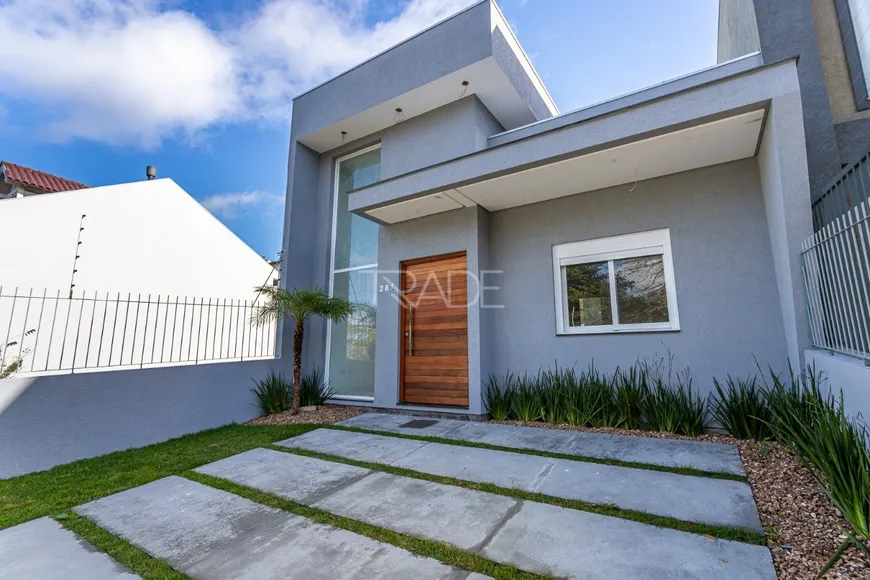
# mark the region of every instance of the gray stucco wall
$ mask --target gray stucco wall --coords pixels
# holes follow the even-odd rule
[[[804,285],[800,267],[801,242],[813,233],[810,211],[810,193],[807,175],[806,154],[803,145],[801,94],[793,93],[772,98],[757,160],[762,187],[762,193],[780,302],[780,307],[788,352],[793,367],[800,368],[801,353],[809,345],[809,332]]]
[[[396,46],[318,87],[295,98],[293,103],[292,132],[295,137],[312,133],[377,104],[398,96],[492,55],[489,2],[480,2],[461,13]]]
[[[496,28],[492,34],[492,46],[493,56],[531,111],[537,121],[554,116],[541,95],[528,75],[500,29]]]
[[[758,30],[755,18],[753,0],[719,0],[718,38],[717,51],[717,62],[724,62],[760,50]]]
[[[402,261],[462,251],[467,252],[467,268],[472,273],[480,271],[481,251],[479,227],[485,219],[479,216],[480,209],[475,207],[456,210],[398,224],[382,227],[379,240],[379,268],[382,272],[382,278],[389,278],[398,288],[399,280],[398,271]],[[398,398],[400,339],[399,325],[400,315],[400,306],[393,293],[379,293],[376,327],[375,406],[388,408],[397,407]],[[469,279],[468,295],[469,299],[468,319],[469,367],[469,414],[482,414],[480,391],[481,377],[485,370],[480,365],[487,360],[481,357],[481,330],[479,302],[473,300],[475,293],[475,280]]]
[[[712,378],[756,372],[755,360],[782,369],[786,362],[785,340],[758,169],[754,158],[641,182],[633,192],[621,186],[494,213],[490,217],[490,266],[504,270],[497,296],[506,308],[492,311],[492,345],[495,371],[535,371],[553,364],[586,366],[592,359],[601,370],[633,364],[638,358],[659,358],[673,352],[677,367],[689,366],[703,394],[710,390]],[[604,335],[556,336],[552,259],[552,244],[651,230],[670,227],[681,331]]]
[[[474,94],[462,99],[395,125],[382,133],[381,142],[382,146],[381,179],[386,179],[486,148],[486,138],[501,131],[502,127]]]
[[[808,0],[754,0],[755,12],[764,63],[773,63],[785,59],[799,57],[797,68],[804,111],[805,136],[811,192],[814,200],[818,198],[829,181],[840,169],[840,155],[821,60],[812,9]]]
[[[0,478],[6,478],[124,449],[152,444],[182,435],[254,418],[260,414],[251,390],[252,380],[265,377],[280,361],[264,360],[74,374],[0,380]]]
[[[382,146],[381,179],[438,163],[453,157],[485,148],[489,136],[504,129],[474,94],[463,99],[320,155],[301,144],[291,147],[291,159],[285,220],[285,260],[287,275],[282,275],[281,285],[286,288],[309,288],[318,286],[329,289],[335,160],[376,143]],[[317,318],[307,322],[303,364],[310,369],[324,366],[326,349],[326,324]],[[292,360],[292,321],[284,325],[281,353],[286,360]]]

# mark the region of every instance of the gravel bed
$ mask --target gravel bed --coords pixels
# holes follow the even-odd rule
[[[490,421],[494,423],[529,426],[551,429],[571,430],[659,438],[711,441],[738,445],[758,509],[760,517],[768,536],[768,546],[771,550],[779,580],[808,580],[814,578],[846,536],[848,525],[824,494],[823,490],[811,473],[787,447],[778,444],[739,440],[727,435],[707,433],[696,438],[652,431],[573,427],[568,425],[556,425],[542,422]],[[826,575],[825,579],[870,579],[870,558],[852,546],[832,570]]]
[[[302,411],[297,415],[291,415],[289,411],[267,415],[247,422],[248,425],[269,425],[302,424],[316,423],[321,424],[330,424],[339,422],[361,414],[366,410],[357,407],[333,405],[326,405],[310,411]]]

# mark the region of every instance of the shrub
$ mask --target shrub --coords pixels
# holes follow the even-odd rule
[[[259,381],[255,380],[255,388],[251,389],[257,399],[258,404],[264,414],[271,414],[281,412],[290,408],[292,401],[292,387],[287,381],[283,374],[271,373],[268,377]]]
[[[598,427],[606,426],[608,416],[612,409],[612,394],[605,378],[590,364],[591,366],[579,376],[568,396],[568,421],[570,425]]]
[[[772,439],[770,406],[759,386],[757,377],[750,377],[745,380],[735,379],[728,375],[724,386],[715,378],[714,385],[715,392],[710,395],[709,403],[712,417],[727,430],[730,435],[740,439],[754,439],[762,441]]]
[[[649,394],[648,374],[645,367],[641,365],[635,365],[626,371],[617,368],[614,374],[612,385],[614,392],[614,405],[618,413],[618,423],[616,427],[627,429],[639,429],[644,427],[643,417],[647,398]]]
[[[300,403],[301,406],[318,406],[322,405],[330,398],[334,395],[334,391],[330,385],[325,381],[323,372],[319,369],[316,369],[309,373],[303,372],[301,376]]]
[[[821,419],[823,415],[835,412],[835,402],[832,395],[823,396],[820,387],[820,378],[814,369],[808,369],[807,374],[802,376],[794,373],[789,365],[789,377],[785,381],[778,375],[769,369],[770,383],[765,382],[765,386],[762,390],[770,409],[769,425],[775,439],[791,447],[800,455],[804,455],[802,448]]]
[[[490,374],[485,385],[484,394],[485,403],[491,419],[503,421],[512,418],[513,395],[517,380],[516,376],[510,372],[506,372],[500,382],[494,374]]]
[[[656,378],[646,398],[644,421],[647,427],[653,430],[661,431],[690,436],[699,436],[703,431],[706,424],[706,403],[692,388],[693,381],[690,374],[686,371],[677,375],[676,385],[670,385],[661,377]]]
[[[514,419],[525,422],[532,422],[541,419],[542,413],[540,375],[532,377],[527,374],[519,378],[516,383],[512,398],[512,410]]]

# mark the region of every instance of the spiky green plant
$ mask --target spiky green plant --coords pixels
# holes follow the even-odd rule
[[[518,378],[512,372],[507,371],[500,380],[496,375],[491,373],[488,378],[485,384],[484,395],[484,400],[490,416],[493,420],[507,420],[513,417],[512,412],[514,392]]]
[[[512,409],[513,415],[517,420],[525,422],[531,422],[540,420],[542,416],[541,391],[539,380],[539,376],[531,376],[526,374],[517,379],[512,399]]]
[[[677,375],[676,384],[670,385],[660,376],[655,379],[646,400],[644,417],[646,425],[651,429],[661,431],[690,436],[699,436],[703,431],[706,425],[706,401],[699,396],[693,389],[693,381],[687,370]]]
[[[335,323],[343,321],[353,314],[357,306],[345,298],[329,296],[321,287],[311,290],[292,289],[288,290],[267,285],[256,289],[265,302],[255,311],[255,320],[260,323],[276,319],[293,318],[295,322],[293,338],[293,392],[291,414],[298,414],[301,401],[301,379],[304,327],[306,321],[311,317],[320,316]]]
[[[292,397],[292,388],[282,373],[272,373],[264,379],[254,381],[255,387],[251,389],[255,396],[259,406],[265,415],[282,412],[290,408]]]
[[[331,386],[325,379],[323,371],[317,368],[312,371],[307,373],[303,371],[301,379],[301,385],[300,402],[301,406],[319,406],[323,404],[334,395],[334,390]]]
[[[757,377],[753,376],[746,379],[735,379],[728,374],[724,385],[714,378],[714,392],[710,394],[709,404],[712,417],[733,436],[739,439],[753,439],[761,441],[772,439],[770,424],[771,414],[768,402],[759,385]]]
[[[626,370],[616,369],[612,382],[612,387],[614,391],[614,405],[619,415],[619,421],[617,427],[625,429],[640,429],[644,427],[643,416],[647,397],[649,393],[648,374],[645,368],[638,363]]]

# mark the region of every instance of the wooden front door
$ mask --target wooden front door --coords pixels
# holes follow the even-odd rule
[[[467,268],[466,253],[453,254],[411,261],[402,264],[401,338],[400,400],[402,403],[468,407],[468,336],[467,313]]]

